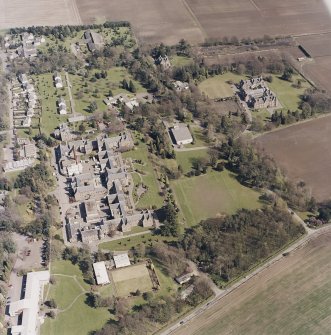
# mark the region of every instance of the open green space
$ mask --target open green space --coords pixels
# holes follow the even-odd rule
[[[93,308],[88,306],[85,302],[86,296],[82,294],[75,302],[72,307],[65,311],[58,314],[54,320],[48,318],[42,326],[41,329],[41,334],[44,335],[90,335],[94,331],[102,328],[107,321],[111,318],[111,316],[107,308]]]
[[[190,130],[194,139],[194,143],[185,145],[185,147],[189,148],[198,147],[208,146],[210,144],[208,144],[206,136],[203,134],[203,130],[201,127],[194,125],[190,125]]]
[[[218,75],[209,78],[203,81],[199,85],[199,89],[204,93],[211,99],[229,97],[234,95],[234,92],[231,86],[230,82],[234,83],[238,83],[243,79],[247,79],[246,76],[236,74],[231,72],[228,72],[222,75]]]
[[[192,59],[188,57],[182,56],[176,56],[178,55],[171,57],[170,61],[171,61],[172,66],[176,67],[180,67],[188,65],[192,63]]]
[[[36,88],[37,94],[41,104],[41,118],[40,123],[42,132],[49,136],[59,124],[67,121],[68,115],[60,115],[58,112],[57,102],[61,96],[65,99],[67,107],[67,112],[70,116],[71,111],[70,108],[70,102],[68,92],[66,85],[65,74],[61,72],[61,75],[64,87],[60,89],[55,88],[52,73],[46,73],[48,74],[43,74],[32,76]]]
[[[309,83],[301,76],[295,73],[292,77],[292,82],[286,81],[277,76],[273,75],[273,79],[272,83],[268,83],[269,88],[275,93],[281,104],[283,108],[289,110],[294,111],[298,109],[301,101],[300,97],[304,92],[307,88],[311,87]],[[297,88],[292,85],[296,84],[299,79],[301,82],[301,88]]]
[[[51,285],[48,297],[50,299],[54,299],[56,302],[59,309],[63,309],[67,308],[82,291],[74,278],[70,277],[64,277],[55,275],[56,283],[55,285]]]
[[[101,250],[120,251],[126,251],[131,249],[139,244],[144,244],[147,246],[151,246],[155,243],[162,241],[168,242],[175,241],[176,241],[176,237],[168,237],[157,235],[153,235],[149,233],[147,234],[148,233],[140,235],[129,237],[124,237],[124,238],[99,244],[99,249]]]
[[[202,220],[212,217],[216,217],[223,214],[232,214],[241,208],[254,209],[260,207],[259,198],[259,193],[241,185],[233,174],[226,170],[222,172],[211,171],[204,175],[190,178],[186,177],[170,182],[175,193],[177,201],[184,217],[186,225],[191,226],[197,224]]]
[[[57,261],[51,264],[51,274],[55,279],[55,284],[50,285],[47,293],[45,299],[54,299],[57,304],[58,311],[55,319],[47,318],[41,328],[41,335],[55,335],[59,334],[70,335],[88,335],[92,332],[101,328],[112,316],[106,308],[92,308],[86,304],[86,294],[90,291],[90,286],[85,283],[83,279],[82,273],[77,265],[73,265],[70,261]],[[100,289],[100,293],[104,295],[112,294],[106,286]]]
[[[93,70],[88,72],[87,76],[76,74],[70,74],[69,76],[72,87],[72,93],[75,105],[75,112],[87,115],[91,115],[89,108],[92,102],[96,102],[97,106],[97,110],[102,112],[108,109],[107,105],[102,101],[111,94],[116,95],[121,93],[132,94],[123,88],[121,82],[125,79],[129,82],[131,79],[136,89],[137,93],[147,92],[146,91],[139,82],[135,81],[124,67],[114,67],[107,71],[107,77],[105,78],[96,79],[95,74],[102,72],[99,70]]]
[[[156,173],[153,169],[153,166],[149,158],[149,154],[148,152],[147,145],[139,141],[139,144],[132,150],[123,154],[124,158],[140,161],[143,163],[141,164],[137,163],[133,163],[134,168],[137,170],[137,173],[133,174],[133,178],[135,185],[136,190],[141,181],[147,188],[147,192],[142,195],[136,205],[138,209],[139,208],[150,208],[155,205],[158,208],[162,207],[163,203],[163,199],[159,192],[159,188]]]
[[[208,158],[208,150],[206,149],[199,149],[201,150],[185,151],[177,151],[176,154],[176,160],[179,166],[180,164],[181,166],[184,174],[192,170],[194,163],[195,160],[203,158]]]
[[[148,292],[153,290],[153,286],[146,264],[136,264],[131,266],[120,269],[117,269],[111,272],[112,278],[116,288],[117,295],[119,296],[126,297],[132,295],[130,294],[139,290],[142,292]]]

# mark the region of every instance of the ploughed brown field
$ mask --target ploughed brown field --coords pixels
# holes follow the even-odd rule
[[[132,23],[139,38],[148,42],[176,42],[183,37],[192,42],[202,41],[206,38],[220,38],[225,36],[252,37],[260,37],[265,34],[274,35],[283,35],[313,33],[331,30],[331,20],[322,0],[226,0],[111,0],[98,0],[94,1],[86,0],[79,0],[77,3],[83,22],[91,22],[103,18],[114,20],[127,20]]]
[[[81,24],[80,16],[76,4],[75,0],[0,0],[0,29],[28,26],[37,26],[48,25],[52,26],[70,24]]]
[[[225,36],[252,37],[260,37],[266,34],[273,35],[298,35],[331,31],[331,20],[322,0],[190,0],[28,0],[0,0],[0,29],[18,26],[72,24],[102,22],[106,20],[126,20],[131,22],[137,35],[142,41],[174,43],[183,38],[193,43],[201,42],[206,38],[221,38]]]
[[[253,335],[260,334],[277,335],[281,334],[304,335],[330,335],[331,323],[331,269],[329,261],[331,250],[331,235],[329,231],[317,237],[271,266],[255,277],[244,284],[221,300],[212,307],[183,326],[172,334],[179,335]]]
[[[301,69],[303,73],[313,81],[317,86],[322,88],[331,92],[330,80],[331,74],[331,33],[318,35],[307,36],[296,38],[296,42],[300,45],[309,53],[312,58],[312,61],[306,62],[303,64]]]
[[[313,195],[320,201],[331,198],[330,172],[331,170],[331,115],[299,124],[290,126],[261,136],[256,139],[256,144],[268,154],[274,158],[280,167],[284,169],[288,176],[296,180],[302,180],[306,182],[307,186],[311,187]]]

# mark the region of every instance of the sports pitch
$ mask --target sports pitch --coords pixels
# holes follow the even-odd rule
[[[137,291],[144,292],[152,291],[153,286],[146,264],[139,264],[133,265],[128,267],[117,269],[111,272],[112,279],[115,286],[115,289],[118,296],[130,296],[130,294]]]

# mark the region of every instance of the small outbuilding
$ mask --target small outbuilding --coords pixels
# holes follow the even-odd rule
[[[170,129],[170,134],[175,145],[182,145],[189,144],[193,142],[193,138],[187,125],[183,124],[179,124]]]
[[[193,273],[188,273],[184,274],[180,276],[175,278],[175,281],[179,284],[181,285],[190,281],[193,275]]]
[[[126,267],[131,265],[128,254],[126,253],[122,253],[124,254],[114,255],[113,258],[115,265],[115,267],[118,268]]]
[[[61,97],[58,101],[58,108],[59,114],[63,115],[66,114],[67,114],[67,112],[66,107],[67,109],[66,103],[63,97]]]
[[[110,281],[108,275],[108,274],[104,260],[100,262],[97,262],[93,264],[93,267],[97,284],[100,285],[105,285],[110,283]]]

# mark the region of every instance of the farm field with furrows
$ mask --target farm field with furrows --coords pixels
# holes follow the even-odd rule
[[[174,0],[168,1],[156,0],[121,0],[110,1],[100,0],[96,1],[79,0],[77,4],[83,23],[89,23],[107,19],[114,20],[127,20],[131,22],[139,39],[149,42],[161,42],[172,43],[184,38],[194,43],[201,42],[206,38],[220,38],[225,36],[250,37],[261,37],[261,30],[263,27],[263,33],[271,35],[285,35],[323,32],[331,29],[331,22],[325,7],[323,0],[310,1],[310,0],[275,1],[271,0],[237,0],[233,1],[203,0]]]
[[[331,117],[327,116],[300,124],[295,125],[266,134],[259,137],[256,140],[257,145],[264,149],[266,153],[275,158],[277,164],[284,169],[289,176],[296,180],[302,180],[306,182],[307,186],[311,187],[314,196],[319,200],[327,200],[331,195],[331,191],[329,185],[329,173],[331,166],[330,136],[331,132]]]
[[[314,82],[317,86],[329,91],[330,93],[331,89],[329,84],[329,80],[331,73],[331,42],[330,44],[331,33],[327,34],[318,35],[310,36],[306,36],[300,37],[295,39],[297,44],[303,47],[306,52],[312,57],[312,60],[305,62],[301,65],[301,71]]]
[[[70,24],[91,23],[99,23],[108,20],[116,21],[125,20],[132,23],[135,33],[140,40],[152,43],[162,41],[166,43],[175,43],[182,38],[194,43],[202,42],[207,38],[221,38],[225,36],[250,37],[261,37],[261,28],[263,28],[263,34],[276,35],[299,35],[309,33],[319,33],[331,30],[331,24],[323,0],[294,0],[290,1],[252,0],[219,1],[215,0],[172,0],[168,1],[158,0],[116,0],[112,1],[100,0],[93,1],[83,0],[76,1],[72,0],[35,0],[27,2],[20,0],[3,0],[0,4],[0,29],[18,26]],[[26,15],[28,9],[30,14]]]
[[[331,268],[329,264],[329,255],[331,251],[331,234],[328,233],[312,240],[299,249],[250,280],[224,298],[178,331],[173,334],[180,335],[190,334],[195,335],[220,335],[227,334],[246,335],[261,334],[276,335],[281,334],[306,335],[326,335],[330,333],[331,322],[330,318],[331,304]]]
[[[87,23],[103,21],[107,19],[112,21],[125,20],[131,22],[138,38],[143,41],[156,43],[162,41],[169,44],[177,43],[182,37],[195,43],[202,42],[205,38],[200,26],[190,11],[185,1],[171,0],[166,1],[160,0],[117,0],[113,1],[99,0],[93,2],[85,0],[80,0],[77,3],[83,22]]]
[[[81,24],[80,16],[76,4],[75,0],[33,0],[29,1],[21,0],[4,0],[0,2],[0,29],[28,26],[35,26],[48,25],[52,26],[56,25],[73,24]]]

